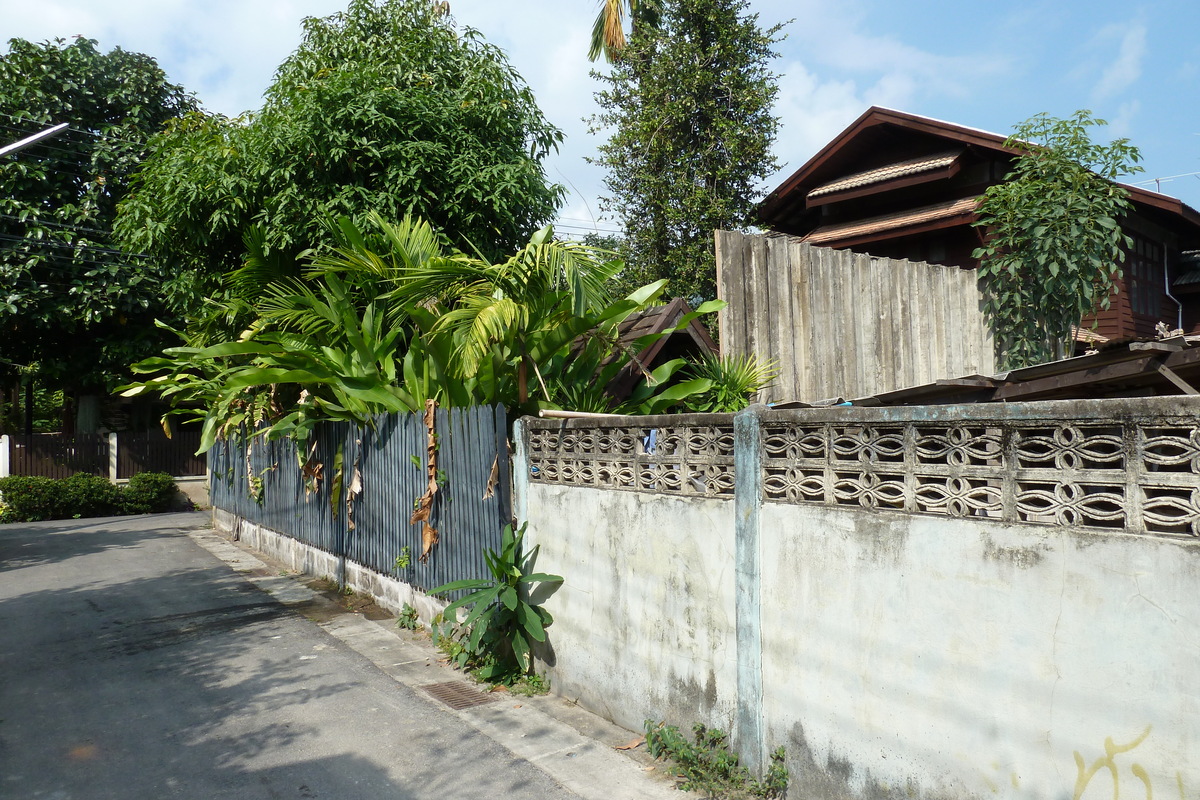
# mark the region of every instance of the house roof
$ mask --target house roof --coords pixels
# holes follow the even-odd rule
[[[872,106],[770,193],[758,207],[757,216],[767,227],[780,227],[806,209],[806,201],[814,190],[827,189],[832,184],[899,166],[909,161],[931,160],[946,155],[948,143],[1013,157],[1021,154],[1019,149],[1004,146],[1008,136],[891,109]],[[1185,219],[1200,228],[1200,213],[1175,198],[1135,186],[1123,185],[1135,204]],[[899,163],[871,163],[887,157],[895,143],[902,139],[913,149],[926,151]]]
[[[717,353],[720,349],[699,319],[693,319],[681,330],[667,333],[677,327],[684,316],[693,311],[682,298],[677,298],[664,305],[654,307],[632,314],[618,325],[618,343],[621,348],[628,349],[641,337],[653,334],[666,334],[654,340],[643,350],[636,354],[644,369],[652,370],[657,364],[657,359],[665,352],[671,355],[680,351]],[[627,397],[643,376],[641,371],[632,361],[614,377],[607,388],[608,393],[619,398]]]
[[[906,228],[913,232],[925,229],[931,223],[973,216],[978,198],[970,197],[930,205],[919,208],[854,221],[847,223],[822,226],[802,238],[806,243],[819,245],[832,241],[839,241],[845,243],[864,241],[878,234],[896,232]]]
[[[878,168],[857,173],[823,185],[809,191],[807,197],[811,198],[894,179],[949,166],[963,153],[962,148],[942,154],[905,160]]]

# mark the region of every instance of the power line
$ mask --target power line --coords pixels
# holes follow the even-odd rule
[[[22,219],[21,217],[0,213],[0,219],[6,219],[18,222],[24,224],[30,224],[40,226],[55,227],[76,232],[86,232],[111,237],[113,234],[111,230],[107,231],[101,229],[93,228],[30,217]]]
[[[66,130],[70,133],[74,133],[95,138],[103,138],[125,143],[144,147],[145,143],[134,140],[125,139],[111,134],[100,133],[72,126]],[[46,125],[54,123],[34,119],[27,117],[22,117],[0,112],[0,117],[4,117],[14,121],[19,122],[37,125]]]
[[[132,253],[114,249],[98,247],[94,245],[75,245],[70,243],[46,239],[31,240],[25,237],[19,237],[6,234],[0,234],[0,240],[27,244],[31,247],[47,246],[76,251],[86,250],[99,253],[124,256],[130,258],[149,258],[149,255]]]
[[[1161,188],[1161,183],[1171,181],[1178,178],[1193,177],[1200,179],[1200,172],[1192,172],[1176,175],[1154,178],[1136,182],[1132,182],[1128,185],[1139,186],[1147,186],[1154,183],[1156,190]]]

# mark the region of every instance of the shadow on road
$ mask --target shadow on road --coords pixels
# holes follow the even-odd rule
[[[462,726],[446,731],[447,716],[418,703],[418,714],[391,699],[410,692],[368,667],[364,659],[243,580],[174,531],[137,530],[113,520],[103,527],[62,525],[0,533],[4,575],[0,587],[0,797],[65,797],[328,798],[525,797],[525,782],[504,769],[465,779],[463,758],[482,753],[508,761],[512,756]]]

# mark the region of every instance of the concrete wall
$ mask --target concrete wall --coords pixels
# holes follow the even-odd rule
[[[213,525],[216,530],[234,541],[239,541],[281,563],[294,572],[343,581],[345,586],[357,593],[369,596],[382,608],[393,614],[399,615],[406,604],[417,610],[418,619],[427,626],[445,608],[446,603],[430,596],[395,578],[382,574],[355,562],[338,557],[284,534],[246,520],[229,511],[213,508]]]
[[[530,539],[543,547],[538,569],[563,574],[565,585],[545,603],[555,616],[550,674],[554,690],[629,727],[649,718],[686,726],[698,721],[733,731],[747,761],[761,763],[767,750],[786,746],[794,798],[1035,798],[1190,797],[1200,791],[1200,694],[1195,677],[1200,658],[1200,547],[1196,541],[967,518],[943,518],[811,505],[762,504],[750,539],[738,545],[734,501],[518,482],[518,512],[530,520]],[[734,568],[739,545],[756,549],[761,577],[756,618],[760,636],[737,636],[748,575]],[[762,708],[753,725],[738,725],[738,710]]]
[[[529,537],[542,547],[536,569],[565,576],[565,583],[543,603],[554,616],[549,638],[554,650],[543,662],[555,693],[568,697],[630,729],[641,730],[645,720],[707,720],[729,731],[736,708],[733,554],[733,503],[728,500],[693,500],[571,487],[535,486],[525,498],[531,522]],[[568,515],[550,521],[557,511]]]
[[[1200,547],[1197,543],[979,521],[908,517],[885,519],[877,513],[768,504],[762,508],[764,739],[788,747],[798,797],[986,797],[1058,798],[1175,797],[1200,792],[1200,695],[1194,677],[1200,649],[1200,618],[1194,601],[1200,585]]]

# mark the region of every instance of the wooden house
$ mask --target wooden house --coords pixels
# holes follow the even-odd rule
[[[872,107],[772,192],[757,209],[762,226],[799,237],[810,244],[885,257],[975,269],[978,265],[971,252],[982,243],[983,230],[972,225],[979,196],[990,186],[1003,181],[1018,153],[1004,146],[1006,136],[889,109]],[[1095,341],[1154,338],[1158,322],[1191,333],[1200,332],[1200,213],[1175,198],[1127,185],[1134,208],[1121,223],[1133,242],[1109,310],[1099,314],[1094,332],[1082,332]]]

